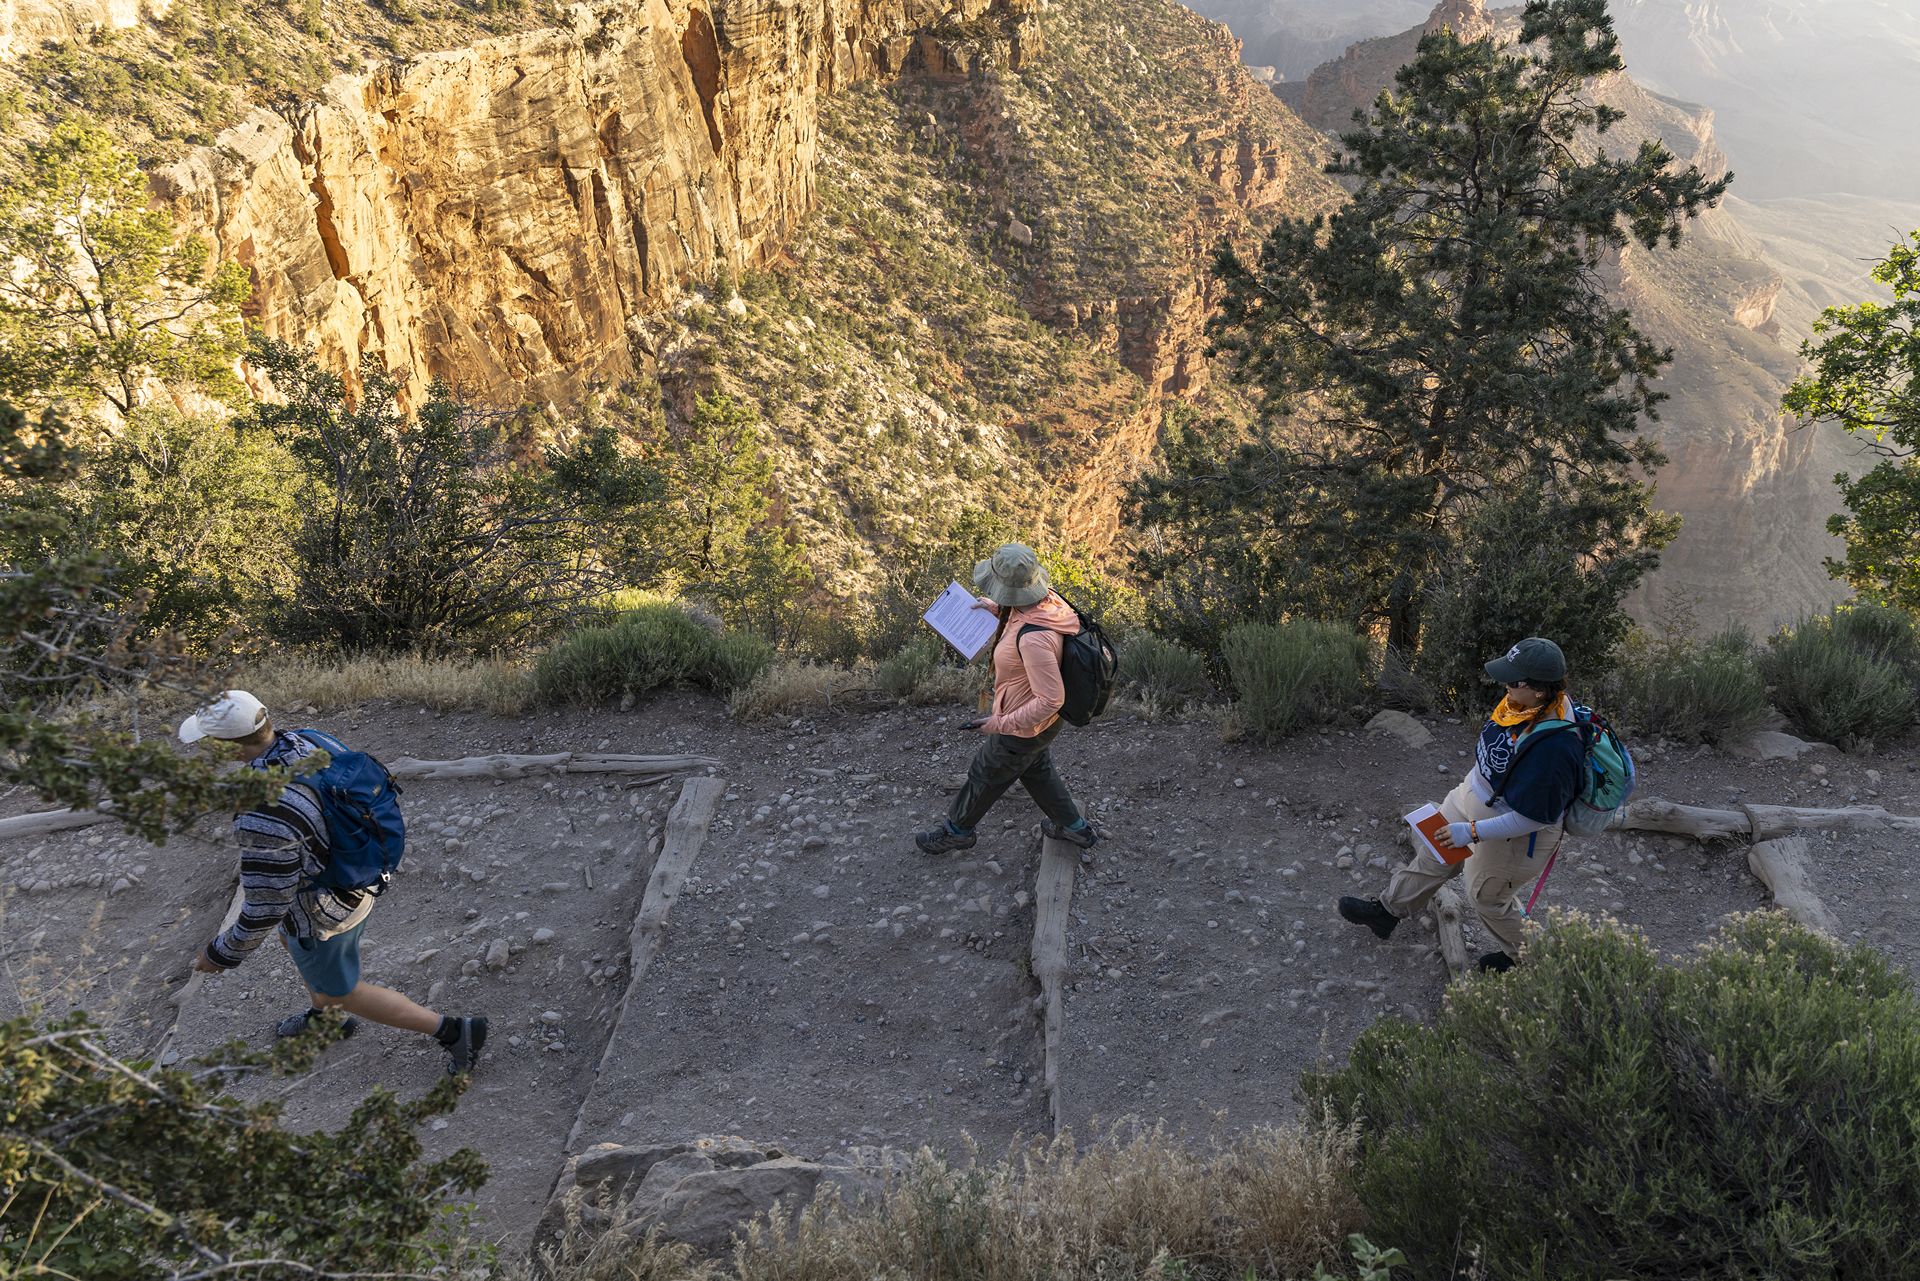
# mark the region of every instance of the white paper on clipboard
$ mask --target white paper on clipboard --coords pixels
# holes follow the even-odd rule
[[[998,625],[998,618],[988,610],[975,608],[976,597],[955,580],[941,594],[923,616],[924,621],[965,658],[971,660],[977,656],[991,638]]]
[[[1428,803],[1405,815],[1404,819],[1410,828],[1416,848],[1422,850],[1436,861],[1446,865],[1449,861],[1422,829],[1422,824],[1439,816],[1441,812],[1434,804]]]

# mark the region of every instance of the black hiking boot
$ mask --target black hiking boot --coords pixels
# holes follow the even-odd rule
[[[284,1039],[295,1037],[307,1032],[313,1020],[321,1015],[322,1011],[316,1008],[309,1008],[301,1013],[287,1017],[278,1023],[275,1028],[276,1037]],[[347,1016],[340,1025],[339,1039],[343,1040],[352,1036],[360,1025],[358,1017]]]
[[[441,1042],[449,1054],[447,1069],[448,1075],[460,1075],[471,1072],[476,1064],[487,1037],[487,1018],[483,1016],[464,1016],[452,1021],[453,1040]]]
[[[930,855],[936,855],[973,848],[978,841],[975,833],[956,833],[944,823],[940,827],[928,832],[919,833],[915,837],[915,842],[919,849]]]
[[[1501,973],[1513,969],[1517,962],[1511,955],[1503,951],[1494,951],[1481,956],[1478,961],[1478,968],[1480,972]]]
[[[1043,819],[1042,830],[1046,837],[1067,843],[1084,850],[1089,849],[1100,841],[1100,835],[1090,822],[1078,829],[1062,827],[1051,819]]]
[[[1343,896],[1338,903],[1339,914],[1348,922],[1367,926],[1381,940],[1389,939],[1400,920],[1381,904],[1378,899]]]

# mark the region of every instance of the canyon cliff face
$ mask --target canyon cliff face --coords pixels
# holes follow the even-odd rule
[[[950,69],[939,30],[977,19],[995,19],[1016,61],[1033,53],[1027,0],[735,0],[710,6],[693,0],[633,0],[569,13],[571,25],[492,40],[335,79],[318,102],[279,115],[260,108],[215,143],[156,173],[153,185],[189,234],[203,234],[253,273],[253,317],[268,334],[316,345],[323,361],[351,372],[368,355],[393,369],[440,379],[481,402],[571,401],[589,386],[630,377],[649,357],[648,316],[669,305],[688,283],[767,262],[813,204],[821,97],[907,68]]]
[[[1780,397],[1800,369],[1796,349],[1813,316],[1776,314],[1784,283],[1758,239],[1739,221],[1734,205],[1722,204],[1688,225],[1680,248],[1647,251],[1632,243],[1609,264],[1614,290],[1650,338],[1675,354],[1657,387],[1671,397],[1646,429],[1661,443],[1671,462],[1656,475],[1658,506],[1682,514],[1685,526],[1635,607],[1646,618],[1683,606],[1709,628],[1730,619],[1766,630],[1843,596],[1821,565],[1838,547],[1824,524],[1839,503],[1831,478],[1846,465],[1846,446],[1828,429],[1801,430],[1780,411]],[[1481,0],[1444,0],[1422,28],[1354,45],[1339,59],[1316,70],[1293,97],[1304,119],[1325,130],[1338,131],[1393,83],[1395,71],[1414,56],[1421,36],[1444,25],[1466,35],[1492,30],[1509,38],[1518,34],[1519,9],[1487,10]],[[1603,142],[1615,154],[1651,137],[1710,176],[1740,168],[1720,147],[1711,110],[1654,94],[1625,73],[1595,83],[1595,98],[1626,113]]]

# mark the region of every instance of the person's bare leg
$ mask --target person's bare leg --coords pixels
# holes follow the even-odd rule
[[[351,1013],[387,1026],[432,1035],[437,1032],[441,1024],[441,1016],[397,992],[362,981],[345,997],[334,997],[316,993],[310,995],[315,1008],[342,1008]]]

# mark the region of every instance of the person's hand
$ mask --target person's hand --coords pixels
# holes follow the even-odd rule
[[[201,973],[215,974],[221,972],[221,967],[215,964],[208,955],[207,951],[204,947],[196,952],[192,964],[192,969]]]
[[[985,717],[976,717],[965,722],[959,727],[964,731],[981,731],[989,718]]]
[[[996,602],[977,596],[971,606],[972,609],[984,610],[997,615],[999,607]]]
[[[1467,849],[1471,844],[1471,829],[1468,823],[1450,823],[1437,834],[1436,845],[1442,849]]]

